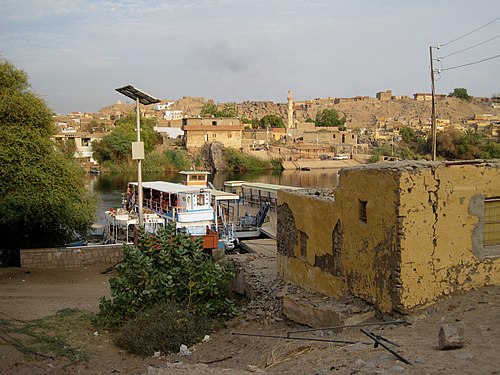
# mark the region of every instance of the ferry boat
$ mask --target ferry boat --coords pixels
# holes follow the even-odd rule
[[[203,237],[203,248],[208,249],[219,248],[231,251],[238,245],[240,239],[258,237],[261,233],[260,228],[269,209],[269,204],[262,204],[256,215],[246,214],[240,217],[240,206],[243,202],[243,198],[239,194],[218,190],[213,187],[209,187],[208,176],[211,172],[201,171],[180,171],[183,178],[182,183],[174,183],[162,181],[142,182],[142,188],[144,219],[144,224],[147,230],[154,232],[158,226],[173,222],[178,231],[185,229],[192,237]],[[108,225],[111,237],[114,241],[121,237],[131,238],[132,229],[138,222],[137,214],[139,194],[137,182],[128,182],[127,192],[123,197],[123,208],[113,212],[107,211],[106,215],[112,225]]]

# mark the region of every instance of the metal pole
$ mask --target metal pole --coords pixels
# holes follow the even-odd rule
[[[435,101],[435,85],[434,72],[433,63],[432,46],[429,47],[430,55],[430,61],[431,79],[431,83],[432,105],[431,122],[432,136],[432,160],[435,161],[436,159],[436,149],[437,145],[436,140],[436,124]]]
[[[138,204],[139,226],[142,227],[143,225],[143,199],[142,178],[141,161],[140,157],[137,161],[138,185]],[[137,142],[140,143],[140,106],[139,97],[136,97],[136,130]]]

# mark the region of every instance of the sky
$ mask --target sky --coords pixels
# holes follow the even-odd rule
[[[132,102],[114,89],[127,85],[132,85],[159,99],[174,100],[187,96],[203,97],[219,102],[232,102],[269,100],[285,104],[289,88],[296,100],[332,97],[374,96],[377,92],[391,89],[394,95],[408,95],[431,90],[429,46],[433,47],[435,69],[443,69],[436,76],[436,92],[447,94],[459,87],[467,89],[470,95],[487,97],[500,92],[500,58],[489,58],[500,55],[500,0],[184,0],[0,0],[0,57],[28,73],[32,88],[56,113],[93,112],[119,101]],[[491,59],[480,63],[459,67],[482,59]]]

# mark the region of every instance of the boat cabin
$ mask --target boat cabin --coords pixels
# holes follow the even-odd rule
[[[187,186],[203,187],[207,187],[208,185],[208,175],[210,175],[210,172],[204,171],[180,171],[179,174],[183,175],[183,178],[182,183]]]

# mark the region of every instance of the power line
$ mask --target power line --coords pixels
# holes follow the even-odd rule
[[[479,46],[496,39],[500,37],[500,34],[496,36],[487,40],[469,47],[449,54],[443,57],[439,57],[438,60],[440,59],[442,60],[446,58],[459,53],[464,52]]]
[[[440,72],[459,68],[476,64],[486,61],[494,59],[500,57],[500,53],[499,55],[494,56],[484,59],[477,61],[452,67],[448,68],[441,69]]]
[[[487,26],[500,19],[500,16],[493,20],[467,33],[452,40],[448,42],[441,45],[440,46],[442,47],[452,43],[465,37],[477,31],[482,29]]]

